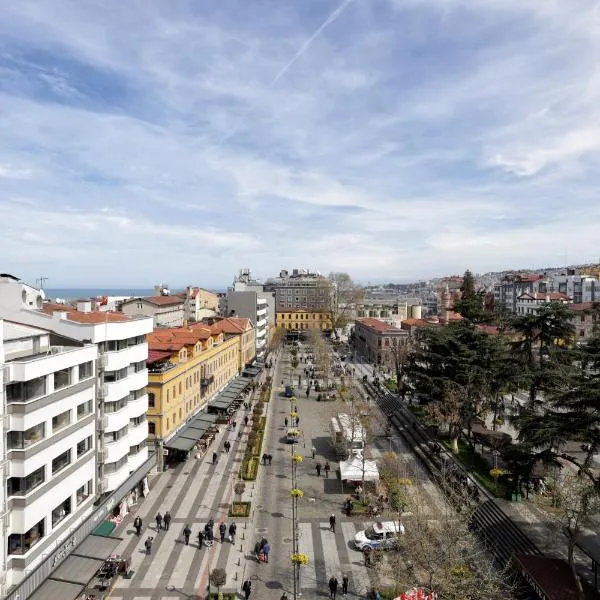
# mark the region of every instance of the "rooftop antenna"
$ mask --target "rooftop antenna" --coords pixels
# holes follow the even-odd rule
[[[36,287],[38,287],[38,289],[43,289],[45,286],[45,281],[49,279],[47,278],[49,277],[41,276],[40,277],[36,279]]]

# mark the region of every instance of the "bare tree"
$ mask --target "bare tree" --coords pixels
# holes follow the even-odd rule
[[[451,445],[453,453],[458,454],[458,440],[460,436],[462,426],[466,391],[463,386],[448,383],[444,387],[443,394],[441,400],[433,402],[427,405],[425,409],[425,414],[432,419],[438,422],[444,423],[448,426]]]
[[[338,329],[342,328],[348,323],[350,315],[356,304],[361,302],[364,297],[364,292],[361,287],[354,283],[352,279],[348,273],[340,272],[331,272],[326,281],[330,288],[329,302],[327,310],[334,337],[338,340]]]
[[[574,558],[574,551],[578,536],[586,526],[592,525],[590,517],[600,511],[600,491],[593,481],[582,474],[565,474],[557,488],[557,498],[559,506],[559,523],[561,528],[567,536],[568,544],[568,561],[578,586],[579,593],[583,598],[583,589],[577,573]]]
[[[272,333],[269,333],[268,340],[266,347],[265,360],[273,352],[275,352],[282,344],[285,337],[285,329],[281,327],[276,327]]]

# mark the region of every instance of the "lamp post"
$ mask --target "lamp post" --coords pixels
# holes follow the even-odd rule
[[[293,555],[297,555],[299,553],[298,534],[298,496],[294,494],[291,495],[292,509],[292,551]],[[299,573],[300,565],[294,561],[292,562],[293,572],[293,598],[296,600],[301,596],[299,581]],[[297,490],[297,471],[296,460],[294,459],[295,453],[296,441],[293,441],[291,448],[292,485],[292,490]]]

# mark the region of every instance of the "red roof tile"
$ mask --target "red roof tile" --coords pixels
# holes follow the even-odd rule
[[[124,322],[131,321],[134,317],[118,312],[110,311],[102,311],[82,312],[71,306],[57,303],[47,302],[42,305],[42,312],[52,315],[55,312],[66,312],[69,320],[85,324],[96,324],[108,322]]]
[[[385,332],[394,333],[403,332],[402,330],[394,326],[374,318],[357,318],[356,322],[382,333]]]
[[[150,363],[162,360],[168,358],[172,355],[172,351],[149,350],[148,355],[147,363]]]

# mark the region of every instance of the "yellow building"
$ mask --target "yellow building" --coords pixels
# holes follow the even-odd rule
[[[149,407],[148,412],[149,438],[158,444],[170,438],[187,420],[191,416],[200,410],[214,394],[240,372],[240,335],[228,335],[202,323],[184,328],[158,329],[147,336],[149,348],[148,365],[148,390]]]
[[[302,309],[297,310],[288,310],[276,313],[276,326],[289,330],[309,330],[314,329],[323,330],[327,330],[331,329],[331,323],[329,314],[325,312],[309,311]]]
[[[214,322],[211,326],[212,331],[224,333],[226,339],[232,336],[237,337],[239,345],[239,368],[240,372],[254,361],[256,357],[256,332],[250,320],[246,318],[238,318],[230,317],[220,319]]]

